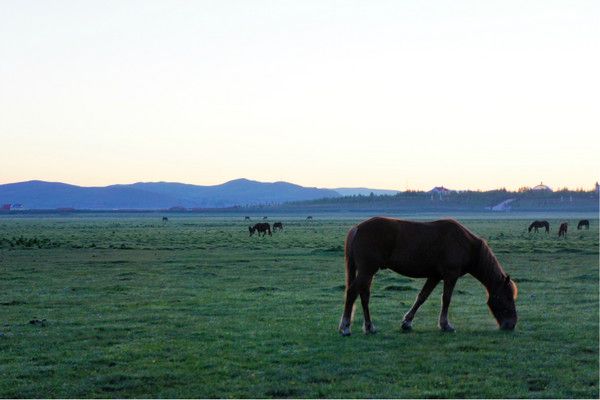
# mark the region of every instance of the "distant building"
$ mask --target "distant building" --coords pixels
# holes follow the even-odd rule
[[[456,191],[448,189],[443,186],[437,186],[439,187],[435,187],[426,193],[430,193],[431,201],[433,201],[436,196],[442,201],[443,197]]]
[[[552,189],[546,185],[544,185],[541,181],[540,184],[532,188],[531,190],[542,191],[547,191],[552,192]]]
[[[455,191],[446,188],[442,186],[438,186],[440,187],[435,187],[428,192],[428,193],[435,194],[439,194],[443,195],[448,194],[453,192]]]

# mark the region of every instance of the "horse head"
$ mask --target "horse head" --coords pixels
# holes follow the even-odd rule
[[[249,231],[249,236],[252,236],[254,233],[256,229],[255,227],[250,226],[248,227]]]
[[[512,330],[515,328],[517,321],[517,316],[515,304],[518,291],[516,284],[509,278],[511,277],[507,275],[489,294],[488,302],[487,303],[500,328],[504,330]]]

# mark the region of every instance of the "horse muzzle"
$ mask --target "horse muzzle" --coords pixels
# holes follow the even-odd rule
[[[506,330],[510,331],[514,330],[514,329],[516,325],[516,321],[510,320],[504,320],[500,326],[501,331],[502,330]]]

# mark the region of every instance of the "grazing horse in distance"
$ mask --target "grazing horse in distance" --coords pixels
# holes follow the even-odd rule
[[[283,224],[280,222],[275,222],[273,225],[273,233],[276,229],[283,230]]]
[[[269,217],[265,216],[264,215],[263,220],[267,220],[268,218]]]
[[[249,226],[249,236],[252,236],[257,230],[258,232],[258,237],[262,233],[264,237],[267,233],[270,235],[272,235],[271,231],[271,227],[269,223],[258,223],[253,226]]]
[[[245,216],[244,220],[245,219],[246,220],[250,220],[250,217],[249,216]]]
[[[307,216],[306,220],[311,220],[314,218],[311,216]]]
[[[532,229],[534,229],[534,232],[538,233],[538,228],[545,228],[546,233],[550,233],[549,232],[550,227],[548,221],[542,220],[535,220],[537,221],[532,222],[528,229],[528,232],[531,232]]]
[[[560,225],[558,233],[558,237],[564,236],[566,239],[566,236],[568,228],[568,223],[566,222],[564,222],[560,224]]]
[[[414,278],[426,278],[426,281],[414,304],[404,317],[402,325],[403,330],[412,330],[412,321],[418,309],[425,301],[440,281],[444,282],[441,312],[439,318],[439,326],[442,331],[454,331],[448,320],[448,310],[453,290],[458,278],[469,273],[484,285],[488,293],[488,306],[501,329],[512,330],[516,326],[517,318],[515,303],[517,295],[517,287],[503,269],[487,243],[454,220],[441,220],[433,222],[416,222],[380,217],[374,217],[350,229],[345,242],[346,275],[345,305],[338,331],[344,336],[350,335],[353,306],[356,298],[360,295],[364,316],[363,330],[367,333],[375,333],[369,310],[370,289],[373,277],[378,270],[388,268],[400,274]]]
[[[164,222],[168,222],[169,221],[168,217],[162,217],[162,221]]]
[[[580,220],[577,226],[577,230],[579,230],[583,228],[584,226],[588,231],[589,229],[589,220],[585,219],[587,220]]]

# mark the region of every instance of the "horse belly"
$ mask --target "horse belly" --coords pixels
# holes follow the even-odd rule
[[[411,262],[410,260],[393,260],[385,267],[399,274],[413,278],[427,278],[432,276],[439,275],[439,272],[437,266]]]

